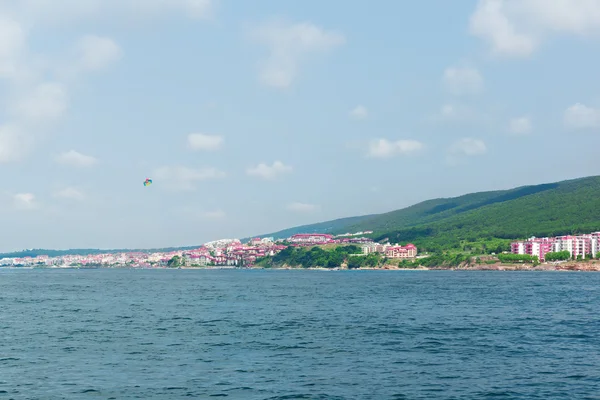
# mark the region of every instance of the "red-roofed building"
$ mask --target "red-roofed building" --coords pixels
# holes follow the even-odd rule
[[[393,258],[415,258],[417,254],[417,247],[412,244],[408,244],[405,246],[393,246],[386,248],[385,253],[386,257]]]

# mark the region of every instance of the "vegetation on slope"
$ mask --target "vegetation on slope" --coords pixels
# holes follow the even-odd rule
[[[373,238],[380,240],[388,239],[392,241],[400,240],[411,241],[425,250],[438,251],[442,248],[460,248],[462,242],[490,241],[495,239],[504,241],[504,250],[508,250],[510,240],[535,236],[539,237],[583,233],[600,230],[600,176],[557,183],[553,188],[524,195],[510,200],[483,205],[470,210],[443,217],[436,221],[387,232],[380,232]]]
[[[331,268],[339,267],[350,259],[354,258],[359,256],[350,256],[353,254],[362,254],[361,247],[354,245],[347,246],[338,246],[330,250],[326,250],[319,246],[309,247],[288,247],[274,256],[270,256],[257,260],[256,266],[268,267],[280,267],[284,266],[310,268],[316,267]],[[373,267],[380,262],[378,257]]]
[[[363,216],[360,216],[344,218],[323,222],[295,227],[268,234],[258,235],[253,237],[272,237],[275,239],[284,239],[296,234],[305,233],[322,233],[326,234],[337,233],[346,233],[345,228],[351,226],[361,223],[364,220],[374,217],[374,215],[367,215]],[[244,242],[248,241],[252,238],[245,238],[241,240]]]
[[[339,233],[370,230],[374,231],[372,238],[378,241],[412,242],[422,251],[439,252],[450,249],[486,253],[507,251],[511,240],[533,236],[550,236],[581,233],[600,230],[600,177],[596,176],[540,185],[521,187],[509,190],[474,193],[454,198],[429,200],[400,210],[368,217],[359,217],[358,222],[339,226],[330,233]]]
[[[361,248],[355,245],[346,245],[329,249],[325,246],[301,247],[289,247],[274,256],[270,256],[257,260],[256,267],[275,268],[287,267],[296,268],[313,268],[317,267],[328,268],[337,268],[345,264],[348,269],[369,268],[376,268],[386,266],[395,266],[403,268],[410,268],[427,267],[431,268],[440,267],[454,267],[469,264],[473,261],[472,255],[460,252],[448,252],[431,255],[427,257],[413,260],[405,259],[401,260],[386,258],[382,253],[371,253],[367,255],[361,254]]]

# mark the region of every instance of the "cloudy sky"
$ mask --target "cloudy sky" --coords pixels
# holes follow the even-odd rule
[[[426,1],[268,0],[0,0],[0,251],[37,248],[190,246],[218,238],[240,237],[340,217],[387,211],[432,198],[600,174],[600,2],[593,0],[430,0]],[[148,176],[155,181],[149,188],[141,185]]]

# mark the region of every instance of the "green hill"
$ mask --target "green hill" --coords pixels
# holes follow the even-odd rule
[[[531,236],[551,236],[600,230],[600,175],[546,184],[520,187],[508,190],[473,193],[453,198],[443,198],[427,201],[402,209],[382,214],[340,220],[329,233],[339,233],[372,230],[374,239],[381,241],[388,239],[393,242],[413,242],[422,249],[435,250],[442,248],[459,248],[467,243],[483,243],[484,248],[492,243],[505,249],[510,239],[525,238]],[[319,226],[327,226],[327,222],[291,229],[295,231],[315,232]]]
[[[363,221],[374,217],[377,215],[368,215],[364,216],[352,217],[338,219],[319,223],[306,225],[290,228],[273,233],[253,236],[254,237],[272,237],[275,239],[284,239],[296,234],[303,233],[347,233],[343,230],[349,226],[353,226],[361,223]],[[245,238],[240,241],[245,242],[252,238]]]

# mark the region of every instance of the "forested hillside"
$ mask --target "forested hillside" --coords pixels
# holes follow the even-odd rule
[[[474,193],[452,198],[436,199],[427,201],[402,209],[382,214],[345,220],[348,224],[339,224],[330,233],[339,233],[369,230],[374,230],[373,238],[380,241],[387,239],[394,242],[413,242],[422,249],[457,248],[465,243],[486,242],[506,248],[508,240],[533,236],[547,236],[600,230],[600,177],[595,176],[547,184],[521,187],[509,190]],[[302,228],[309,233],[316,225],[308,225]],[[324,226],[326,222],[317,225]]]

